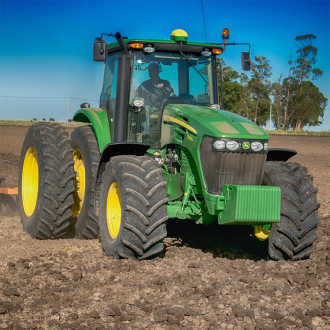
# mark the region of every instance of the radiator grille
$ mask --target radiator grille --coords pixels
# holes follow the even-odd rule
[[[266,162],[267,154],[263,153],[215,152],[212,149],[212,144],[213,138],[209,137],[204,137],[201,147],[200,152],[201,159],[204,177],[206,182],[208,192],[214,194],[220,194],[224,184],[249,185],[261,185]]]

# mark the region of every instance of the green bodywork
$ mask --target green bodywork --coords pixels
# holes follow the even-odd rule
[[[162,160],[163,178],[167,183],[166,187],[168,196],[167,211],[169,218],[191,219],[198,223],[208,224],[214,222],[221,224],[231,224],[262,225],[266,230],[273,223],[280,221],[281,190],[277,187],[260,186],[256,185],[224,185],[219,195],[208,193],[202,167],[200,152],[202,141],[204,137],[232,139],[268,141],[269,137],[263,130],[250,121],[233,113],[222,110],[216,110],[209,107],[185,104],[169,104],[164,108],[161,120],[160,144],[156,147],[148,149],[148,153],[161,155]],[[73,118],[74,121],[92,124],[97,138],[100,154],[108,143],[112,143],[114,133],[109,124],[109,120],[106,109],[88,108],[77,111]],[[123,39],[126,44],[133,42],[152,43],[161,43],[176,44],[174,40],[149,40]],[[169,154],[178,156],[175,167],[169,169],[164,161]],[[109,55],[116,52],[120,49],[118,43],[114,42],[108,45]],[[215,48],[217,44],[209,44],[189,42],[187,44]],[[246,143],[244,149],[249,149],[250,145]]]
[[[106,113],[106,109],[96,108],[85,108],[77,111],[72,119],[77,122],[91,123],[95,132],[97,140],[100,153],[101,153],[106,145],[111,142],[111,131],[108,122],[107,114]]]
[[[223,207],[223,211],[219,213],[218,220],[218,224],[247,224],[258,225],[266,223],[274,223],[280,221],[281,190],[279,187],[240,185],[223,185],[221,197],[222,195],[224,198],[224,203],[219,207]]]
[[[167,210],[169,218],[191,219],[199,223],[208,224],[214,222],[221,224],[239,224],[260,225],[271,224],[280,220],[280,188],[263,186],[224,185],[221,195],[214,195],[207,192],[200,156],[200,146],[204,136],[211,136],[217,138],[230,138],[268,140],[269,136],[264,131],[247,119],[226,111],[190,105],[169,105],[165,106],[161,130],[161,149],[159,150],[161,157],[165,158],[168,145],[175,146],[179,155],[180,173],[171,173],[163,164],[163,177],[167,184],[167,192],[169,199]],[[73,119],[80,122],[92,123],[101,153],[106,145],[111,142],[112,138],[105,109],[88,108],[77,111]],[[150,154],[156,149],[149,149]]]
[[[250,121],[244,118],[229,112],[221,110],[215,110],[210,108],[187,105],[169,105],[165,107],[163,115],[163,123],[161,131],[161,146],[163,150],[168,145],[174,144],[180,146],[182,158],[181,161],[181,174],[189,173],[193,173],[196,177],[195,193],[202,194],[202,191],[206,191],[206,187],[201,164],[200,153],[200,146],[204,136],[210,136],[218,138],[231,138],[250,139],[269,140],[269,135]],[[174,118],[180,121],[184,124],[188,118],[188,125],[194,130],[192,130],[172,121],[164,121],[166,117]]]
[[[192,219],[200,223],[206,224],[218,221],[219,224],[243,224],[258,225],[274,223],[280,221],[280,188],[276,187],[258,186],[224,185],[221,195],[214,195],[207,192],[200,156],[200,147],[204,136],[209,136],[217,138],[247,139],[248,140],[255,139],[268,141],[269,137],[264,131],[247,119],[226,111],[197,106],[181,105],[166,105],[163,114],[163,119],[161,131],[161,148],[160,152],[163,158],[165,157],[167,146],[177,145],[177,150],[180,155],[180,173],[171,174],[164,165],[164,179],[167,183],[167,191],[170,201],[167,207],[168,214],[170,218]],[[196,196],[203,196],[203,203],[199,200]],[[184,210],[181,205],[185,205]]]
[[[210,199],[204,199],[208,204],[190,200],[184,210],[180,209],[184,201],[169,202],[167,209],[168,214],[170,218],[193,219],[199,223],[206,224],[218,221],[219,224],[260,225],[276,223],[280,221],[281,191],[279,187],[257,186],[239,185],[224,185],[222,191],[221,195],[209,195]],[[212,208],[210,211],[208,206]]]

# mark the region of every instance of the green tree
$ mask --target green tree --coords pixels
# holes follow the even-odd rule
[[[313,80],[318,78],[323,75],[323,71],[318,68],[313,68],[313,66],[316,62],[316,58],[318,50],[313,45],[317,37],[311,34],[304,35],[298,36],[294,39],[302,46],[295,52],[299,55],[296,61],[295,60],[296,66],[293,71],[293,76],[299,81],[299,85],[302,86],[302,82],[306,80]]]
[[[320,92],[318,87],[314,85],[311,81],[303,81],[301,86],[297,80],[293,87],[292,98],[289,105],[290,109],[290,115],[291,127],[295,130],[301,130],[305,125],[314,126],[319,126],[322,122],[318,119],[324,117],[324,109],[326,108],[328,99]]]
[[[249,79],[245,73],[241,73],[240,78],[240,83],[243,87],[243,88],[240,100],[240,114],[248,119],[250,119],[251,113],[249,110],[251,106],[252,102],[251,92],[250,91],[248,87],[249,83]]]
[[[283,115],[282,126],[282,130],[290,128],[291,118],[293,114],[292,108],[293,104],[293,96],[295,95],[296,91],[296,86],[298,86],[297,80],[294,77],[290,76],[287,78],[283,79],[282,88],[282,103],[284,108]]]
[[[293,108],[291,112],[291,125],[294,124],[294,130],[301,131],[306,124],[319,125],[319,121],[315,119],[315,115],[319,113],[319,109],[322,109],[322,106],[316,106],[311,108],[316,112],[312,114],[311,109],[306,108],[304,101],[306,98],[310,101],[312,97],[315,97],[315,104],[319,104],[321,97],[315,90],[316,86],[311,83],[307,83],[322,76],[323,72],[321,69],[313,67],[315,66],[318,49],[312,44],[316,41],[316,36],[312,34],[305,35],[296,36],[295,41],[299,42],[300,48],[295,52],[298,56],[295,62],[295,66],[293,69],[293,75],[295,84],[294,89],[295,94],[291,96],[294,101]],[[308,120],[307,112],[312,119]]]
[[[269,110],[270,100],[269,96],[271,87],[271,83],[269,80],[272,74],[272,68],[269,61],[266,57],[262,56],[255,56],[255,61],[251,63],[252,72],[251,75],[251,79],[248,87],[252,95],[253,99],[254,117],[254,121],[256,124],[263,125],[267,116],[267,106]],[[259,114],[262,118],[258,119]]]
[[[274,97],[274,114],[273,116],[277,130],[280,130],[281,127],[283,122],[283,111],[282,94],[283,86],[281,82],[282,78],[282,72],[277,82],[272,83],[272,93]]]
[[[221,58],[217,63],[221,63],[222,67],[223,91],[224,109],[228,111],[236,113],[240,115],[245,115],[244,107],[243,103],[244,103],[243,99],[244,95],[244,86],[237,81],[242,77],[237,71],[231,67],[226,65],[225,61]],[[219,105],[221,98],[221,89],[220,72],[218,72],[218,78],[219,100]]]
[[[292,92],[290,95],[290,91],[292,80],[295,78],[292,78],[292,70],[294,69],[293,65],[292,56],[292,51],[290,54],[290,59],[288,63],[290,66],[289,75],[290,76],[283,81],[282,90],[283,95],[282,98],[282,103],[285,104],[284,107],[284,115],[282,129],[283,130],[287,127],[288,119],[289,103]]]

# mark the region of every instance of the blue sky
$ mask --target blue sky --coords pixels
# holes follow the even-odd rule
[[[0,118],[20,119],[47,118],[53,117],[60,121],[66,121],[67,103],[66,96],[69,95],[69,118],[71,118],[82,102],[87,101],[93,106],[98,106],[103,74],[103,64],[93,62],[92,57],[93,42],[102,32],[113,33],[118,31],[131,38],[169,39],[171,32],[178,28],[186,30],[190,41],[206,41],[201,0],[177,1],[160,0],[146,1],[141,0],[131,1],[4,1],[0,0],[0,95],[16,97],[0,97]],[[294,59],[297,47],[294,40],[296,36],[312,33],[318,37],[314,45],[318,48],[318,60],[315,66],[324,71],[323,76],[314,82],[329,100],[323,124],[314,130],[330,130],[330,1],[303,1],[299,0],[255,1],[217,1],[203,0],[208,42],[222,42],[221,34],[224,27],[230,28],[230,38],[228,42],[250,42],[252,56],[266,56],[270,61],[273,71],[272,81],[277,80],[282,72],[284,79],[289,73],[288,63],[291,51]],[[226,63],[240,72],[240,52],[248,50],[245,46],[233,46],[226,49],[224,56]],[[108,42],[114,41],[109,38]]]

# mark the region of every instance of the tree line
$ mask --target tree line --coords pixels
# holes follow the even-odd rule
[[[300,45],[296,52],[296,58],[292,59],[292,52],[288,64],[288,77],[284,78],[282,74],[272,82],[270,79],[273,75],[270,61],[264,56],[255,56],[251,63],[251,79],[244,73],[239,74],[236,70],[226,64],[222,58],[218,60],[222,67],[223,93],[223,97],[224,109],[245,117],[251,120],[260,126],[265,125],[269,119],[270,113],[270,107],[272,104],[272,120],[277,130],[290,130],[301,131],[304,126],[317,126],[322,123],[319,119],[324,117],[324,109],[326,108],[328,99],[320,91],[318,87],[314,85],[313,81],[322,76],[323,73],[321,69],[315,67],[317,55],[317,47],[313,46],[316,36],[312,34],[296,36],[295,41]],[[219,105],[221,100],[220,77],[218,74],[219,98]]]

